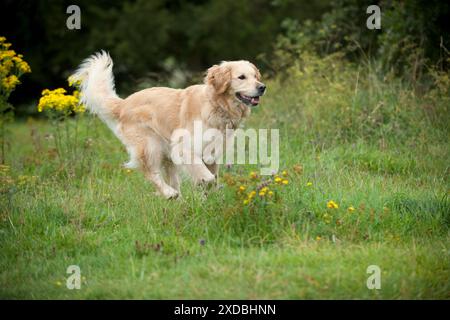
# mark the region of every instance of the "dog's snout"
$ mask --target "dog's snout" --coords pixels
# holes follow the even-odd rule
[[[264,93],[266,89],[266,85],[262,84],[258,85],[258,90],[260,93]]]

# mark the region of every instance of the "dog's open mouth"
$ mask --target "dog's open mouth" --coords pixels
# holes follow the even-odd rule
[[[242,102],[248,105],[255,106],[256,106],[259,104],[260,98],[259,96],[251,97],[252,96],[247,96],[243,94],[239,93],[236,93],[236,97]]]

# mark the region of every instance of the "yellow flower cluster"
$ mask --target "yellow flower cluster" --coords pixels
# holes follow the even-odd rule
[[[72,95],[66,95],[66,90],[63,88],[59,88],[54,90],[50,90],[46,89],[42,91],[42,96],[39,101],[38,108],[39,113],[45,110],[54,110],[62,112],[68,112],[83,113],[86,109],[84,105],[79,105],[79,91],[75,90]]]
[[[16,56],[12,57],[12,60],[15,64],[20,73],[24,74],[25,73],[30,73],[31,71],[31,69],[27,62],[23,60],[23,55],[19,54]]]
[[[12,92],[19,83],[20,85],[20,81],[16,75],[10,75],[10,76],[2,78],[1,81],[1,86],[8,92]]]
[[[249,173],[249,175],[251,179],[257,179],[258,177],[257,173],[253,171]]]
[[[247,199],[246,198],[243,202],[244,205],[250,204],[249,203],[252,201],[256,195],[256,191],[252,190],[254,191],[251,191],[249,194],[248,192]]]
[[[329,202],[328,200],[327,207],[327,208],[334,209],[338,209],[339,207],[337,203],[332,200],[330,200]]]
[[[6,42],[6,37],[0,37],[0,94],[8,97],[10,93],[14,90],[17,85],[20,84],[19,77],[26,73],[30,73],[31,69],[27,62],[23,60],[23,55],[17,54],[14,50],[10,50],[11,44]]]
[[[72,77],[72,76],[67,79],[67,80],[70,87],[72,87],[79,88],[81,84],[81,80],[77,80]]]
[[[280,186],[289,184],[288,180],[277,175],[273,175],[270,179],[264,181],[260,181],[260,176],[255,172],[253,171],[249,173],[249,180],[244,179],[237,179],[250,184],[248,186],[244,184],[240,185],[237,190],[238,197],[239,197],[244,205],[248,205],[257,199],[267,201],[271,201],[275,200],[275,194],[279,187]],[[235,181],[228,176],[224,176],[225,180],[228,185],[234,185]],[[288,177],[288,172],[285,170],[280,174],[284,177]],[[250,192],[246,192],[249,188]],[[252,186],[255,182],[257,184]]]
[[[286,179],[283,179],[278,176],[275,176],[275,180],[274,178],[275,183],[279,184],[283,184],[286,185],[290,182]]]
[[[269,190],[269,188],[267,187],[263,187],[259,192],[259,196],[262,197],[266,196],[267,193],[269,197],[273,196],[273,191]]]
[[[340,214],[339,215],[339,210],[334,210],[339,208],[339,206],[335,201],[331,200],[327,202],[326,207],[329,209],[333,209],[331,210],[327,210],[326,212],[322,213],[319,215],[322,219],[325,224],[329,224],[333,222],[334,221],[337,226],[341,225],[343,221],[342,218],[339,218]],[[347,212],[350,214],[356,210],[354,206],[352,205],[347,208]]]

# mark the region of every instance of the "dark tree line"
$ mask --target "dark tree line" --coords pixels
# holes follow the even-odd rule
[[[1,35],[5,36],[30,64],[32,71],[11,98],[14,105],[35,101],[43,88],[53,88],[65,85],[65,80],[82,59],[101,49],[109,50],[115,61],[115,71],[119,92],[127,93],[135,89],[141,79],[150,79],[145,84],[165,83],[159,75],[169,74],[178,69],[194,75],[214,63],[230,59],[248,59],[256,62],[266,71],[277,72],[278,65],[271,65],[270,57],[279,42],[287,39],[293,43],[307,40],[308,46],[321,53],[326,53],[352,44],[353,39],[357,39],[363,50],[379,55],[387,64],[400,67],[403,63],[405,46],[410,44],[423,50],[423,57],[437,62],[443,52],[438,43],[442,37],[444,46],[449,47],[446,23],[450,15],[449,6],[445,1],[431,0],[378,1],[360,0],[259,0],[247,1],[225,0],[70,0],[2,0],[0,7]],[[379,4],[382,8],[382,30],[370,33],[365,27],[366,14],[365,10],[369,4]],[[81,9],[81,30],[67,30],[66,25],[66,7],[76,3]]]
[[[61,86],[68,75],[82,60],[94,52],[103,49],[110,51],[115,61],[115,70],[119,91],[130,91],[139,78],[164,72],[170,62],[188,70],[199,71],[218,61],[229,59],[246,59],[255,60],[257,55],[270,49],[280,30],[281,21],[287,17],[302,20],[308,18],[318,19],[328,6],[328,1],[268,0],[245,1],[223,0],[193,0],[189,1],[149,0],[78,0],[74,1],[56,0],[31,1],[27,0],[3,0],[1,6],[2,24],[1,33],[7,37],[17,51],[23,53],[33,71],[12,98],[17,102],[25,102],[28,96],[38,97],[42,88]],[[81,8],[81,30],[67,30],[66,25],[66,8],[73,3]]]

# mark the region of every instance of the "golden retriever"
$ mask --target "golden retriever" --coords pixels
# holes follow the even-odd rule
[[[225,134],[226,129],[235,129],[242,120],[250,114],[250,107],[258,105],[260,96],[264,94],[266,87],[260,80],[261,76],[259,70],[249,61],[226,61],[208,68],[203,84],[193,85],[183,89],[176,89],[161,87],[148,88],[135,93],[124,99],[119,98],[115,91],[112,69],[113,63],[108,53],[102,51],[86,59],[71,78],[80,83],[81,101],[93,113],[97,114],[109,127],[126,147],[131,159],[125,165],[129,168],[138,168],[142,170],[146,178],[154,184],[160,194],[169,199],[178,197],[180,193],[179,165],[175,164],[171,157],[171,150],[173,146],[172,135],[174,131],[181,128],[193,132],[193,121],[201,121],[203,128],[214,128]],[[210,184],[217,180],[218,172],[218,164],[205,161],[198,152],[191,155],[198,160],[184,166],[196,184]]]

